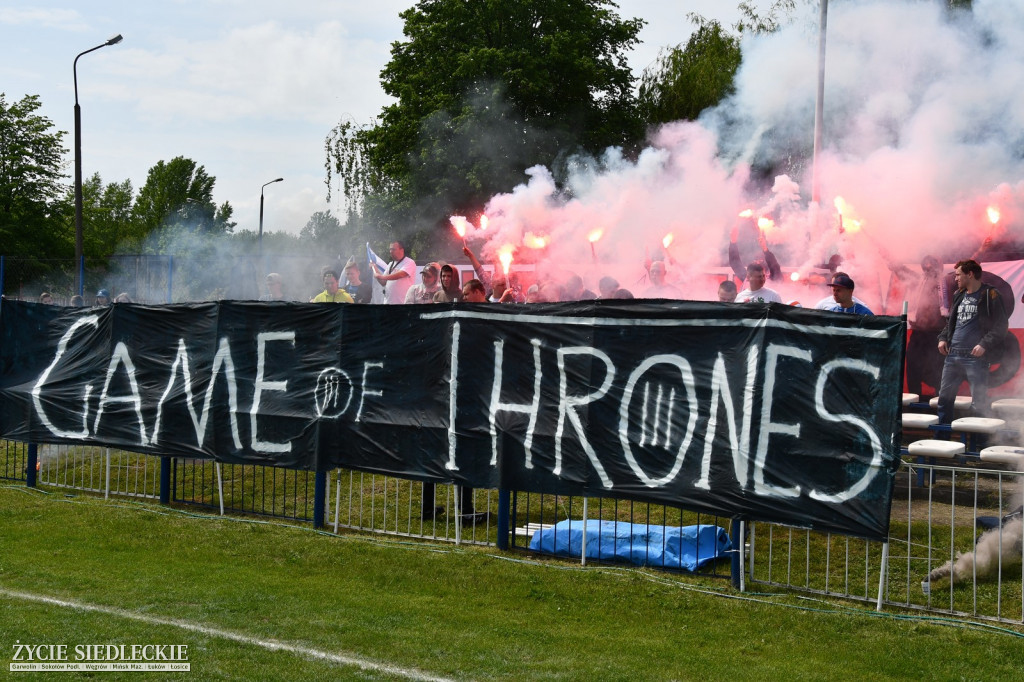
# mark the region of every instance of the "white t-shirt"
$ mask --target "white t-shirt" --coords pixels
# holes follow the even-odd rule
[[[394,280],[390,280],[385,283],[385,288],[384,295],[386,304],[404,304],[408,289],[414,284],[417,267],[415,261],[407,256],[400,261],[390,263],[385,274],[391,274],[398,271],[402,271],[406,272],[408,276]]]
[[[820,300],[815,306],[815,309],[824,310],[832,310],[837,304],[833,296],[831,294]],[[858,303],[862,305],[866,305],[854,295],[853,299],[854,303]]]
[[[779,294],[773,290],[767,287],[764,287],[752,292],[749,288],[742,291],[737,295],[736,303],[757,302],[761,302],[765,303],[770,302],[781,303],[783,302]]]

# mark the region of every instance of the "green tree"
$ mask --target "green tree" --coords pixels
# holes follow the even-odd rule
[[[148,171],[146,182],[140,191],[134,206],[133,215],[142,234],[149,235],[155,231],[171,227],[180,227],[202,233],[230,233],[236,224],[230,220],[234,209],[226,202],[218,207],[213,200],[213,191],[216,178],[208,174],[204,167],[185,157],[176,157],[169,162],[160,161]]]
[[[661,50],[655,63],[643,73],[639,93],[640,107],[646,122],[653,125],[679,120],[695,120],[703,110],[717,104],[734,90],[733,81],[742,59],[738,37],[728,34],[717,21],[709,21],[690,15],[699,24],[684,48],[680,46]]]
[[[715,106],[734,91],[734,78],[742,60],[739,35],[772,33],[778,30],[784,21],[790,19],[797,0],[775,0],[764,13],[759,13],[755,5],[746,1],[738,3],[741,18],[734,26],[735,34],[731,34],[718,23],[695,13],[688,14],[688,19],[697,26],[685,46],[680,45],[662,49],[654,65],[646,70],[642,76],[638,100],[645,122],[651,126],[677,120],[695,120],[705,109]]]
[[[478,208],[485,199],[522,181],[524,169],[538,163],[551,164],[561,155],[579,151],[599,152],[609,145],[626,145],[639,140],[643,131],[632,92],[633,80],[624,53],[636,43],[642,20],[621,20],[612,2],[601,0],[423,0],[403,13],[405,40],[393,44],[391,60],[382,73],[383,89],[398,100],[384,109],[378,122],[366,127],[345,121],[327,138],[328,173],[337,173],[352,208],[371,210],[386,224],[391,210],[393,220],[415,220],[421,210],[430,224],[451,211]]]
[[[300,238],[318,244],[325,244],[336,243],[341,236],[342,228],[341,223],[332,215],[330,210],[315,212],[310,218],[300,232]]]
[[[40,259],[60,257],[70,258],[73,251],[73,239],[59,211],[60,199],[66,188],[62,167],[63,157],[67,150],[63,146],[64,132],[53,130],[53,122],[35,112],[42,106],[38,96],[28,95],[17,102],[8,103],[4,93],[0,93],[0,251],[5,255]]]
[[[105,257],[118,252],[138,252],[144,235],[138,228],[133,209],[134,190],[130,180],[103,185],[100,174],[96,173],[83,181],[83,233],[85,252],[91,256]],[[69,217],[73,215],[73,190],[70,190],[65,200]]]

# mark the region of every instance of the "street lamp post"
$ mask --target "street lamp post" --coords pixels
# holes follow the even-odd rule
[[[264,189],[267,185],[283,181],[283,178],[277,178],[277,179],[264,183],[261,187],[260,209],[259,216],[259,222],[258,245],[259,255],[262,256],[263,219],[264,213]]]
[[[117,34],[106,41],[102,44],[78,54],[73,63],[74,93],[75,98],[74,111],[75,161],[75,180],[74,184],[75,200],[75,276],[76,288],[78,295],[84,295],[84,279],[82,269],[82,263],[84,247],[82,216],[83,205],[82,190],[81,141],[81,118],[77,87],[77,62],[80,57],[103,47],[116,44],[122,41],[122,36]]]

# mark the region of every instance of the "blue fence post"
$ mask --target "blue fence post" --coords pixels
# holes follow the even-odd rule
[[[84,297],[85,283],[84,284],[85,272],[85,258],[84,253],[80,258],[79,262],[77,265],[79,272],[79,287],[77,294]]]
[[[160,490],[159,495],[161,504],[169,504],[171,496],[170,494],[171,484],[171,458],[168,456],[161,456],[160,483]]]
[[[498,494],[497,542],[498,549],[503,550],[509,549],[510,505],[510,490],[499,487]]]
[[[731,580],[733,588],[740,589],[741,583],[741,553],[745,548],[745,540],[741,535],[741,518],[732,518],[730,536],[732,539],[733,550],[731,554]]]
[[[324,527],[327,472],[319,470],[315,472],[314,489],[313,528],[318,529]]]
[[[28,446],[28,451],[26,469],[26,483],[28,487],[36,487],[37,483],[38,444],[31,442]]]
[[[0,296],[3,296],[4,286],[5,259],[5,256],[1,255],[0,254]]]

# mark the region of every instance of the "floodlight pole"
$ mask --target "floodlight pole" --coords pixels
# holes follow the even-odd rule
[[[823,145],[823,112],[826,45],[826,35],[828,0],[820,0],[819,42],[817,93],[816,97],[812,170],[812,203],[820,206],[820,186],[819,155]]]
[[[74,128],[75,176],[74,180],[75,210],[75,288],[79,296],[84,294],[84,276],[82,264],[84,252],[83,225],[82,215],[83,211],[81,149],[81,117],[77,86],[77,62],[80,57],[103,47],[116,44],[122,41],[122,36],[118,33],[100,45],[82,52],[75,57],[73,64],[74,98]]]
[[[283,181],[283,178],[277,178],[277,179],[264,183],[261,187],[259,221],[258,244],[259,255],[262,256],[262,243],[263,231],[264,209],[264,189],[267,185]]]

